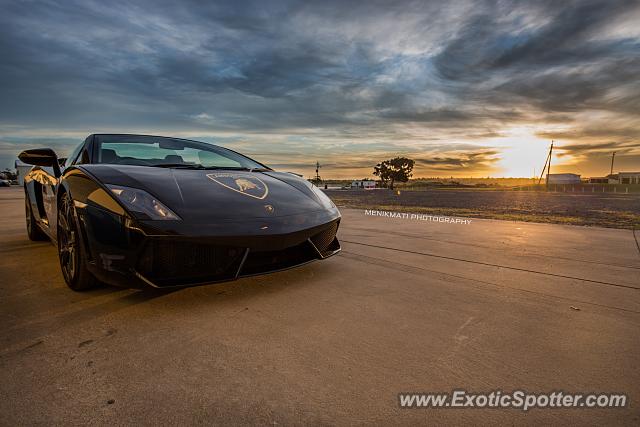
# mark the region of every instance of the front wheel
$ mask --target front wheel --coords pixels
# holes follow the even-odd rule
[[[61,196],[58,209],[57,238],[59,259],[64,279],[68,286],[75,291],[79,291],[89,289],[95,286],[98,282],[88,270],[86,265],[87,261],[86,253],[80,241],[80,237],[75,219],[75,210],[73,202],[67,193]]]

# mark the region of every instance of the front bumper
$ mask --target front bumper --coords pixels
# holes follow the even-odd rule
[[[336,235],[341,216],[337,210],[280,218],[263,218],[239,222],[230,221],[225,223],[190,225],[178,222],[134,221],[96,207],[89,206],[79,212],[84,243],[88,250],[90,271],[101,281],[117,286],[140,288],[148,287],[167,288],[199,285],[232,280],[243,277],[279,271],[329,257],[341,251]]]

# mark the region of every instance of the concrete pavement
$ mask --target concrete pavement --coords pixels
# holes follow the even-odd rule
[[[24,226],[22,189],[0,189],[0,322],[0,424],[209,424],[213,423],[326,424],[506,423],[513,424],[638,424],[640,420],[640,255],[631,231],[473,219],[468,225],[372,217],[359,210],[344,210],[340,233],[344,252],[333,258],[288,271],[224,284],[185,289],[169,293],[104,288],[78,294],[65,287],[52,244],[28,242]],[[398,409],[397,393],[405,391],[448,391],[461,388],[473,391],[507,390],[629,393],[630,405],[623,409],[535,409],[526,413],[504,409]]]

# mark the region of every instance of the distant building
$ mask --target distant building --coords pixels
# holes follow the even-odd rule
[[[29,172],[32,167],[31,165],[26,164],[19,160],[15,160],[15,167],[17,175],[18,184],[21,186],[24,184],[24,179],[25,175]]]
[[[604,177],[590,177],[587,182],[591,184],[618,184],[619,182],[618,175],[616,174],[611,174]]]
[[[351,183],[351,188],[371,189],[376,187],[376,184],[374,180],[356,180]]]
[[[576,174],[568,173],[561,174],[548,174],[548,184],[580,184],[581,182],[580,175]]]
[[[618,180],[620,184],[640,184],[640,172],[619,172],[618,175]]]
[[[606,177],[591,177],[588,179],[588,183],[593,184],[607,184],[609,183],[609,179]]]
[[[592,177],[585,180],[585,183],[594,184],[617,184],[618,182],[618,175],[608,175],[606,176],[592,176]]]

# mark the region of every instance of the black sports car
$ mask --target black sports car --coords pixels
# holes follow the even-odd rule
[[[25,150],[18,156],[23,162],[35,165],[25,178],[26,223],[31,240],[50,239],[56,243],[63,275],[69,287],[75,290],[86,289],[99,282],[126,287],[161,287],[188,286],[216,282],[285,269],[336,254],[341,249],[336,235],[341,216],[337,208],[326,195],[305,180],[293,174],[277,172],[239,153],[210,144],[182,139],[142,135],[98,134],[89,136],[67,159],[58,159],[52,149]]]

